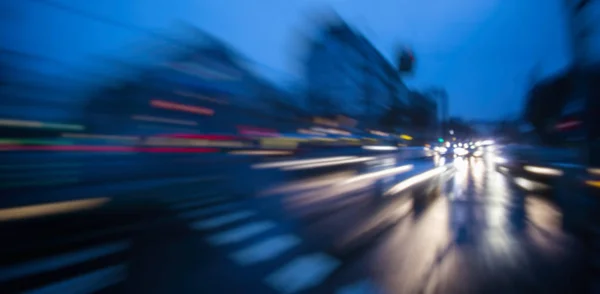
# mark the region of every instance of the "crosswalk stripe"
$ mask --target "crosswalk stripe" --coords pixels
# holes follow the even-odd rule
[[[208,242],[214,245],[220,245],[233,243],[243,241],[243,240],[251,237],[266,231],[275,227],[276,225],[275,223],[268,221],[261,221],[244,225],[231,230],[216,234],[208,238]]]
[[[256,214],[255,212],[251,211],[240,211],[220,216],[205,220],[195,222],[190,226],[194,229],[211,229],[250,217]]]
[[[300,243],[300,239],[292,235],[280,235],[262,241],[249,247],[236,252],[231,255],[231,258],[239,264],[244,265],[248,265],[269,260],[274,258]]]
[[[318,285],[326,279],[329,274],[339,266],[340,262],[333,258],[323,253],[314,253],[298,257],[267,277],[265,281],[271,287],[280,292],[288,294],[296,293]]]
[[[226,197],[213,197],[215,198],[201,199],[195,201],[179,203],[177,203],[171,206],[172,209],[178,210],[196,206],[200,206],[202,205],[214,203],[222,200],[229,199]]]
[[[198,209],[181,213],[179,216],[183,218],[196,218],[210,215],[216,213],[225,211],[238,206],[240,204],[236,203],[228,203],[230,204],[225,204],[207,208]]]
[[[17,265],[0,268],[0,282],[38,273],[54,270],[79,263],[96,258],[122,251],[129,247],[130,243],[127,241],[121,241],[88,248],[74,252],[72,252],[27,262]]]
[[[67,294],[92,293],[113,285],[118,283],[124,280],[126,276],[127,268],[124,264],[109,267],[98,270],[72,278],[29,291],[23,292],[26,294],[52,294],[56,293]]]

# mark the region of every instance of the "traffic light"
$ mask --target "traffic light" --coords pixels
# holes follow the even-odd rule
[[[400,72],[406,73],[410,73],[413,71],[414,63],[414,57],[413,52],[406,48],[401,50],[399,56],[398,65]]]
[[[441,143],[445,142],[444,141],[444,139],[442,138],[438,138],[438,141]]]

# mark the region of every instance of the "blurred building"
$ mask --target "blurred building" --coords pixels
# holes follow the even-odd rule
[[[471,128],[472,128],[479,138],[492,138],[497,134],[498,129],[502,128],[507,130],[514,125],[516,126],[516,122],[510,121],[505,121],[499,122],[501,121],[485,120],[471,120],[467,122]]]
[[[527,122],[531,123],[539,137],[541,143],[571,147],[578,149],[581,156],[580,162],[597,166],[600,165],[600,49],[600,1],[594,0],[565,0],[565,14],[570,45],[573,56],[572,64],[564,71],[543,80],[534,85],[529,93],[524,115]]]
[[[565,142],[574,142],[587,140],[589,134],[589,139],[596,140],[600,135],[600,67],[587,67],[579,69],[571,69],[540,81],[530,90],[525,109],[525,119],[532,124],[544,143],[551,144],[561,144]],[[587,102],[581,98],[584,92],[589,99]]]
[[[571,38],[571,42],[575,63],[585,65],[600,63],[600,1],[596,0],[564,0],[566,7],[567,20],[569,32]]]
[[[161,59],[152,64],[137,68],[137,73],[117,83],[99,90],[87,106],[88,123],[106,131],[123,131],[125,125],[133,127],[128,131],[137,133],[165,131],[227,133],[236,132],[239,125],[251,125],[257,127],[273,126],[277,120],[294,119],[279,102],[285,101],[285,93],[249,69],[243,57],[220,40],[197,30],[193,30],[188,38],[183,38],[181,42],[166,53],[161,48]],[[281,128],[291,123],[281,122]],[[132,120],[139,121],[132,124]]]
[[[9,50],[0,50],[0,90],[2,98],[0,102],[0,115],[3,119],[24,120],[31,120],[56,123],[60,122],[75,121],[81,119],[81,90],[78,86],[84,83],[84,79],[65,76],[64,72],[71,70],[59,62],[21,52]]]
[[[431,96],[421,92],[415,91],[410,91],[408,97],[408,116],[410,119],[409,127],[406,128],[408,132],[423,137],[436,138],[441,135],[440,133],[440,127],[438,119],[438,103]]]
[[[363,124],[372,125],[395,104],[407,105],[408,101],[408,89],[401,79],[398,72],[366,38],[343,21],[337,19],[332,22],[328,22],[321,27],[309,47],[304,73],[307,85],[307,106],[310,112],[321,115],[344,115],[360,120]]]

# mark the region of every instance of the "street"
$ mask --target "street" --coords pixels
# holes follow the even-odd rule
[[[91,207],[53,216],[27,217],[28,211],[3,210],[23,217],[5,218],[0,227],[11,244],[3,247],[0,277],[1,292],[54,293],[75,289],[87,293],[99,291],[109,293],[355,293],[577,293],[586,285],[582,243],[561,231],[561,211],[544,195],[529,194],[518,188],[510,177],[497,171],[491,152],[480,158],[446,158],[402,160],[392,154],[379,156],[364,162],[314,169],[317,163],[285,161],[263,164],[237,163],[236,172],[221,176],[214,174],[147,187],[140,185],[118,197],[70,201],[70,205]]]
[[[540,1],[377,1],[376,6],[364,1],[174,1],[89,1],[29,0],[0,3],[5,40],[0,49],[0,293],[55,294],[124,293],[407,294],[474,294],[567,293],[600,294],[600,62],[598,33],[600,1],[562,0],[542,5]]]

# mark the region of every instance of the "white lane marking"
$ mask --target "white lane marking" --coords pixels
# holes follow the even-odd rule
[[[220,216],[205,220],[195,222],[191,224],[191,228],[200,230],[203,229],[211,229],[237,221],[250,217],[256,214],[255,212],[251,211],[240,211]]]
[[[267,277],[265,281],[268,285],[280,292],[288,294],[295,293],[318,285],[325,280],[330,273],[340,265],[339,261],[323,253],[316,253],[302,256],[295,259]]]
[[[269,260],[274,258],[300,243],[300,239],[292,235],[280,235],[264,240],[249,247],[236,252],[231,255],[231,258],[239,264],[244,265],[248,265]]]
[[[228,197],[213,197],[215,198],[201,199],[195,201],[179,203],[176,203],[172,205],[171,206],[172,209],[177,210],[183,209],[191,207],[214,203],[219,201],[228,199]]]
[[[206,216],[217,213],[226,211],[236,207],[240,204],[237,203],[232,203],[228,204],[225,204],[207,208],[203,208],[185,212],[178,215],[181,217],[184,218],[196,218]]]
[[[25,276],[53,270],[83,262],[89,260],[122,251],[129,247],[130,243],[126,240],[121,242],[116,242],[88,248],[74,252],[72,252],[27,262],[12,266],[0,268],[0,282],[9,280]]]
[[[371,281],[367,280],[363,280],[352,284],[348,285],[336,291],[336,294],[382,294],[383,292],[374,284]]]
[[[275,223],[268,221],[261,221],[244,225],[231,230],[216,234],[212,236],[207,239],[208,242],[214,245],[220,245],[233,243],[243,241],[243,240],[259,234],[275,227],[276,225]]]
[[[124,265],[118,265],[109,267],[98,270],[69,279],[52,284],[36,289],[24,292],[26,294],[47,294],[62,293],[67,294],[74,293],[92,293],[113,285],[122,281],[126,278],[127,267]]]

